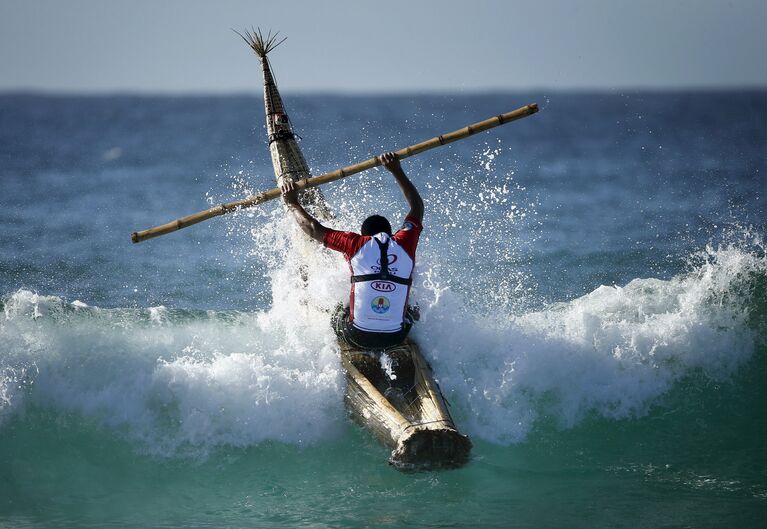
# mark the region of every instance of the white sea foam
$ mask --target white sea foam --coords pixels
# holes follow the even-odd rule
[[[416,335],[433,362],[442,385],[473,434],[502,444],[522,440],[542,415],[552,416],[563,428],[576,424],[590,411],[612,419],[644,414],[657,398],[670,389],[676,380],[698,368],[714,379],[726,378],[752,354],[758,335],[748,324],[749,312],[758,296],[754,281],[767,275],[767,259],[760,241],[754,251],[745,251],[735,247],[707,248],[696,268],[687,274],[664,281],[656,279],[635,279],[623,288],[602,286],[585,296],[535,312],[514,316],[501,313],[488,318],[463,312],[462,301],[448,291],[436,292]],[[455,325],[456,314],[463,314],[464,326]],[[439,332],[426,332],[435,327]]]
[[[395,366],[392,358],[388,353],[383,353],[380,357],[380,366],[383,371],[390,380],[396,380],[397,377],[394,370]]]
[[[104,309],[20,290],[3,299],[4,318],[0,319],[0,429],[5,418],[28,405],[78,413],[101,420],[157,454],[200,453],[222,445],[247,446],[268,440],[299,444],[331,439],[341,431],[343,408],[343,376],[328,321],[335,302],[347,295],[348,279],[340,257],[311,244],[300,251],[290,249],[285,230],[295,228],[275,214],[272,225],[257,235],[274,238],[266,245],[273,249],[271,280],[273,303],[268,310],[246,313],[204,311],[190,312],[158,307],[143,309]],[[431,362],[458,419],[472,436],[504,444],[522,441],[542,417],[551,417],[565,428],[578,423],[586,414],[595,412],[611,419],[641,415],[679,379],[697,368],[713,378],[725,378],[752,355],[756,334],[747,321],[754,296],[754,277],[767,275],[767,261],[762,244],[705,249],[689,273],[669,280],[637,279],[623,287],[601,286],[586,296],[533,312],[515,313],[503,302],[492,315],[469,307],[464,297],[441,284],[429,268],[421,270],[415,286],[423,315],[413,334]],[[313,255],[310,266],[300,267],[302,251]]]
[[[40,296],[23,289],[4,299],[5,318],[0,324],[0,420],[21,406],[30,405],[92,416],[140,441],[147,450],[158,454],[203,453],[212,447],[224,445],[248,446],[268,439],[300,444],[311,443],[336,435],[342,411],[342,379],[330,331],[304,333],[298,320],[294,328],[284,325],[278,310],[251,314],[200,312],[191,315],[167,309],[161,310],[104,309],[73,306],[54,296]]]

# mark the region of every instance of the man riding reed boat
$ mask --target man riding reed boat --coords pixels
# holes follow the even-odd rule
[[[294,182],[290,180],[284,182],[281,189],[285,203],[304,232],[327,247],[343,254],[351,269],[351,292],[348,306],[340,305],[332,320],[335,333],[351,346],[363,349],[383,349],[402,344],[418,314],[407,305],[415,261],[415,253],[421,231],[424,206],[418,191],[403,171],[395,153],[389,152],[380,156],[380,161],[394,176],[410,207],[402,227],[393,235],[388,219],[379,215],[369,216],[362,224],[360,233],[333,230],[324,226],[307,212],[300,204]]]
[[[136,243],[190,226],[216,216],[239,211],[282,195],[289,209],[304,232],[327,247],[343,253],[351,269],[351,293],[348,307],[341,305],[333,320],[339,343],[341,361],[346,374],[346,402],[353,416],[392,450],[389,461],[399,468],[452,468],[461,466],[468,461],[472,445],[468,437],[459,432],[448,410],[449,406],[417,344],[406,337],[417,315],[408,306],[416,249],[421,231],[424,206],[420,195],[401,168],[400,160],[536,113],[537,105],[531,104],[377,157],[312,178],[272,74],[267,54],[283,41],[270,32],[265,36],[257,29],[240,35],[259,57],[263,74],[267,138],[275,174],[279,187],[186,216],[153,228],[132,233],[131,240]],[[383,164],[394,176],[411,208],[401,229],[393,234],[388,220],[378,215],[369,216],[363,223],[360,234],[329,229],[317,221],[333,218],[318,186],[352,175]],[[384,356],[397,372],[383,372]],[[299,203],[298,188],[302,191]]]

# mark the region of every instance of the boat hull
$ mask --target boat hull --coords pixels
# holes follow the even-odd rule
[[[380,441],[392,450],[389,463],[403,470],[417,470],[460,467],[468,461],[472,445],[468,437],[459,432],[448,410],[448,406],[433,376],[430,366],[423,358],[417,345],[411,340],[406,340],[402,345],[379,352],[357,350],[344,343],[340,343],[343,366],[347,373],[346,403],[354,419],[371,431]],[[381,366],[381,354],[385,356],[384,362],[392,362],[389,370],[384,370]]]

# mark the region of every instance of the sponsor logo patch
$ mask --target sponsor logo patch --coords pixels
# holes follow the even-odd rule
[[[388,265],[392,265],[393,264],[397,261],[398,257],[396,254],[387,254],[387,259]],[[381,264],[381,260],[379,257],[376,261],[376,262],[379,266]]]
[[[388,270],[390,274],[392,274],[396,275],[398,272],[398,267],[396,267],[388,266]],[[371,269],[374,273],[378,273],[381,271],[381,267],[377,265],[373,265],[372,264]]]
[[[375,290],[381,292],[391,292],[395,290],[396,286],[394,283],[386,281],[372,281],[371,287]]]
[[[378,314],[383,314],[389,311],[390,305],[389,299],[383,296],[379,296],[374,298],[371,303],[371,307],[374,312]]]

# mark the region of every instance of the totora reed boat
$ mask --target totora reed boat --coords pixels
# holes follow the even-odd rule
[[[445,468],[458,467],[467,463],[472,445],[470,439],[459,432],[448,410],[448,405],[433,376],[431,368],[414,342],[410,338],[401,345],[381,351],[365,351],[352,348],[343,341],[339,341],[342,363],[347,377],[346,403],[353,417],[392,450],[389,462],[401,469]],[[264,82],[264,98],[269,148],[278,185],[286,179],[299,180],[310,177],[309,169],[298,145],[272,73],[267,54],[283,41],[277,39],[277,34],[264,35],[257,30],[241,35],[261,60]],[[321,219],[333,218],[319,187],[303,189],[300,198],[301,202],[312,214]]]

